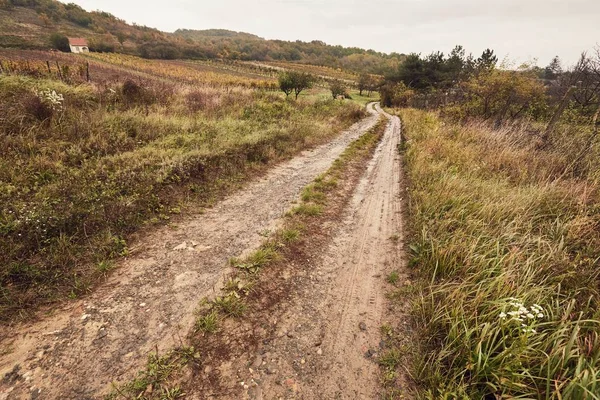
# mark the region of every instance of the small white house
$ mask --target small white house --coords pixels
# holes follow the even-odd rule
[[[87,42],[87,40],[83,38],[68,38],[69,42],[70,49],[72,53],[87,53],[89,52],[89,48]]]

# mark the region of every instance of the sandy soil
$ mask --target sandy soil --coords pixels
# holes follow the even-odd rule
[[[324,249],[318,251],[315,259],[299,260],[303,267],[291,265],[281,271],[269,271],[274,287],[285,287],[279,291],[291,294],[279,300],[279,304],[266,312],[258,310],[245,325],[225,328],[223,341],[232,349],[226,358],[205,367],[205,371],[218,370],[218,385],[195,385],[188,393],[192,399],[378,399],[381,395],[380,372],[376,360],[383,346],[380,330],[387,318],[392,318],[391,325],[396,325],[397,317],[386,315],[387,307],[385,294],[390,288],[385,279],[391,271],[399,272],[401,281],[406,279],[403,253],[402,198],[402,179],[399,149],[400,119],[387,115],[389,122],[385,134],[354,190],[349,191],[350,200],[340,213],[342,219],[327,222]],[[210,373],[197,376],[197,382],[211,380]],[[261,290],[269,290],[266,284]]]
[[[206,212],[183,221],[176,227],[163,227],[134,244],[135,251],[104,284],[84,300],[71,302],[37,322],[0,329],[0,399],[99,399],[109,388],[112,380],[129,380],[143,365],[149,352],[167,350],[182,342],[193,323],[194,311],[200,299],[217,294],[223,277],[228,271],[227,260],[256,248],[262,240],[264,232],[277,226],[279,219],[298,197],[302,188],[327,169],[349,144],[376,123],[379,115],[370,104],[370,115],[327,144],[307,152],[276,167],[260,180],[252,183]],[[330,380],[325,375],[310,388],[313,392],[332,393],[349,384],[353,391],[374,391],[374,385],[360,389],[354,381],[358,373],[364,379],[374,373],[374,365],[363,366],[361,353],[367,347],[377,347],[377,330],[381,313],[381,293],[378,288],[384,263],[393,264],[398,258],[385,239],[399,229],[394,200],[397,168],[393,166],[399,126],[395,121],[356,195],[344,229],[329,255],[329,262],[321,267],[329,280],[312,306],[323,333],[323,372],[341,365],[348,374],[343,380],[340,373]],[[293,312],[296,317],[290,323],[303,324],[302,314]],[[319,307],[335,310],[334,314],[320,315]],[[265,393],[275,392],[266,379]],[[357,331],[359,322],[366,322],[366,330]]]

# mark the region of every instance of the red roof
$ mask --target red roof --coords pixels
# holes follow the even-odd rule
[[[88,46],[87,41],[86,39],[82,38],[68,38],[69,42],[70,45],[75,46]]]

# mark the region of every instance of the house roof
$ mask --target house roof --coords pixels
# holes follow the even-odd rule
[[[75,46],[88,46],[87,41],[86,39],[82,38],[68,38],[69,42],[70,45]]]

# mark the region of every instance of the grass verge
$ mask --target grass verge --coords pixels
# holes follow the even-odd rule
[[[436,114],[413,110],[402,110],[401,115],[408,140],[404,157],[410,183],[409,198],[411,237],[411,265],[420,283],[412,295],[412,319],[418,340],[410,364],[410,374],[419,387],[419,397],[426,399],[598,399],[600,391],[600,314],[598,301],[600,245],[600,221],[597,171],[592,169],[577,176],[561,172],[580,151],[569,152],[557,147],[540,149],[532,135],[514,128],[495,131],[481,124],[459,126],[441,122]]]

